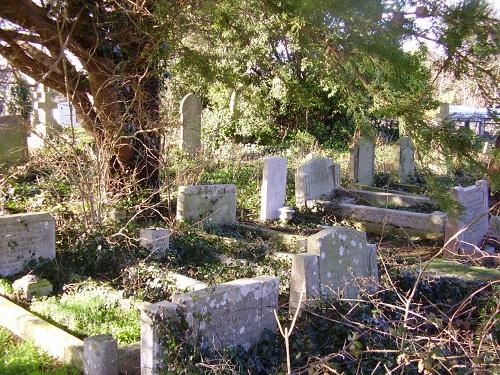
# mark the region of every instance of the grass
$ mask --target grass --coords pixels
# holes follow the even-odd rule
[[[5,375],[25,375],[48,374],[57,375],[82,374],[79,370],[59,363],[45,353],[36,348],[34,344],[28,341],[21,341],[15,338],[6,330],[0,328],[0,374]]]

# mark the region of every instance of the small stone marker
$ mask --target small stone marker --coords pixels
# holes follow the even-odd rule
[[[414,147],[412,142],[409,137],[401,137],[398,142],[398,149],[396,153],[396,164],[398,168],[399,178],[400,183],[404,184],[409,182],[416,172],[414,156]]]
[[[369,186],[373,184],[374,172],[375,148],[373,141],[370,138],[362,137],[354,140],[353,146],[350,150],[350,177],[353,182]]]
[[[169,248],[169,238],[171,233],[168,229],[164,228],[145,228],[140,230],[140,242],[142,246],[146,248],[152,253],[156,253],[159,257],[163,257],[168,252]]]
[[[96,335],[84,339],[83,361],[84,367],[84,375],[118,375],[118,353],[117,342],[110,335]]]
[[[318,256],[320,287],[321,295],[326,296],[341,296],[345,298],[357,298],[361,288],[370,289],[378,283],[378,274],[376,258],[376,248],[367,244],[365,232],[361,232],[349,227],[335,226],[308,237],[307,253]]]
[[[19,116],[0,116],[0,164],[15,165],[24,162],[28,159],[27,126]]]
[[[278,219],[280,214],[279,209],[284,205],[286,196],[287,158],[277,157],[269,157],[264,159],[263,178],[261,192],[261,201],[260,220],[264,222],[270,220],[274,220]]]
[[[446,224],[445,243],[451,241],[445,248],[445,254],[450,255],[473,255],[481,244],[489,229],[488,216],[489,205],[488,200],[488,183],[484,180],[478,180],[474,186],[466,187],[453,187],[452,192],[458,202],[463,208],[463,213],[457,218],[449,217]],[[459,234],[458,234],[462,229],[466,229]]]
[[[278,278],[269,276],[261,276],[256,278],[236,280],[216,286],[212,291],[210,288],[179,295],[173,295],[172,301],[184,307],[187,321],[193,331],[193,335],[201,339],[202,348],[216,350],[227,347],[241,345],[246,351],[260,341],[265,330],[275,331],[277,326],[274,314],[278,307],[278,301],[279,283]]]
[[[30,213],[28,214],[4,215],[0,217],[0,276],[7,276],[15,274],[22,271],[28,261],[32,260],[47,259],[51,259],[55,258],[55,222],[51,215],[46,213]]]
[[[335,190],[340,184],[340,166],[334,163],[331,158],[316,157],[310,154],[306,157],[306,161],[303,165],[299,166],[295,175],[295,186],[296,202],[297,206],[302,207],[306,206],[306,201],[321,199],[328,200],[332,198]]]
[[[182,128],[181,129],[181,150],[182,150],[192,155],[198,152],[201,148],[201,122],[202,104],[197,95],[190,93],[183,98],[180,107]]]
[[[29,300],[36,296],[37,297],[48,296],[53,291],[53,287],[51,283],[47,280],[31,274],[28,274],[19,279],[15,280],[12,285],[14,291],[20,293],[25,298]]]
[[[177,205],[177,220],[186,220],[193,223],[198,223],[205,227],[236,223],[236,189],[235,185],[229,184],[224,185],[204,185],[180,186],[178,190]]]

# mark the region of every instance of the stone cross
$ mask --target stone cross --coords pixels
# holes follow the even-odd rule
[[[279,218],[280,213],[279,209],[284,206],[286,195],[287,163],[287,159],[279,157],[269,157],[264,159],[263,178],[261,192],[261,203],[260,220],[264,222],[268,220],[275,220]]]
[[[373,184],[374,172],[375,148],[373,141],[371,139],[364,137],[354,139],[354,143],[350,151],[350,177],[353,182],[369,186]]]
[[[201,148],[201,121],[202,105],[201,101],[196,94],[190,93],[183,98],[180,105],[181,119],[181,143],[180,145],[181,149],[189,154],[196,154]]]
[[[58,104],[55,99],[57,97],[57,93],[44,85],[40,85],[36,93],[35,108],[35,123],[40,123],[43,129],[42,133],[47,136],[51,137],[61,132],[62,128],[54,117],[54,110],[58,110]]]

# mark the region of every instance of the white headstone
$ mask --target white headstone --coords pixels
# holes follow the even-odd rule
[[[297,206],[305,206],[308,200],[322,199],[327,200],[331,199],[335,189],[339,186],[340,180],[340,167],[336,164],[330,158],[316,157],[308,155],[306,163],[298,167],[295,177],[295,188],[296,202]]]
[[[190,154],[196,154],[201,148],[201,122],[202,104],[197,95],[190,93],[183,98],[180,107],[182,128],[181,126],[181,149]]]
[[[404,184],[408,182],[415,174],[416,168],[415,169],[414,151],[414,147],[412,142],[409,137],[401,137],[398,143],[398,149],[396,155],[397,159],[397,163],[399,175],[399,181]]]
[[[452,191],[454,196],[462,207],[464,211],[457,217],[450,217],[447,221],[445,236],[445,243],[450,241],[445,250],[450,255],[462,254],[473,255],[481,244],[489,228],[488,215],[489,206],[488,199],[488,183],[484,180],[479,180],[475,185],[466,188],[460,187],[454,187]]]
[[[286,195],[287,163],[287,159],[280,157],[269,157],[264,159],[263,178],[261,192],[261,204],[260,219],[261,221],[274,220],[278,219],[280,214],[279,209],[284,206]]]
[[[354,143],[350,151],[350,177],[353,182],[369,186],[373,184],[374,172],[375,148],[373,141],[365,137],[354,139]]]

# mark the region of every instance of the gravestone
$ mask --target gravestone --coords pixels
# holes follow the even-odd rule
[[[279,209],[284,206],[286,196],[287,158],[275,157],[269,157],[264,159],[263,178],[261,192],[261,202],[260,219],[261,221],[274,220],[278,219],[280,214]]]
[[[478,180],[474,186],[464,187],[453,187],[452,192],[457,201],[463,207],[463,212],[457,217],[450,217],[447,221],[445,235],[445,243],[449,242],[445,249],[445,255],[473,255],[481,244],[489,228],[488,215],[489,206],[488,199],[488,183],[484,180]]]
[[[278,307],[279,280],[275,277],[267,276],[261,276],[255,278],[234,280],[215,287],[173,296],[172,301],[182,306],[186,314],[186,319],[193,332],[193,336],[201,338],[201,347],[207,349],[219,349],[241,345],[246,351],[261,340],[265,330],[276,331],[277,323],[275,319],[274,312]]]
[[[400,183],[404,184],[408,183],[415,174],[416,168],[415,169],[414,151],[414,147],[412,142],[409,137],[401,137],[398,142],[398,146],[396,154],[396,163],[398,170]]]
[[[201,148],[201,122],[202,104],[197,95],[190,93],[183,98],[180,106],[181,118],[181,149],[191,155],[197,153]]]
[[[299,307],[302,293],[302,301],[300,305],[303,306],[307,304],[307,300],[313,299],[320,296],[320,286],[318,256],[311,254],[294,254],[292,260],[292,264],[290,276],[290,286],[289,311],[292,315]]]
[[[22,271],[28,261],[42,259],[51,259],[55,258],[55,222],[51,215],[46,213],[31,213],[29,214],[21,214],[0,216],[0,276],[7,276],[15,274]]]
[[[320,292],[322,296],[342,296],[346,298],[357,298],[360,290],[365,289],[372,291],[378,282],[378,276],[376,248],[367,244],[366,234],[349,227],[335,226],[308,237],[307,253],[318,256]]]
[[[350,177],[353,182],[369,186],[373,184],[374,172],[375,148],[373,141],[370,138],[362,137],[354,140],[353,145],[350,150]]]
[[[35,113],[35,123],[38,123],[42,125],[42,134],[51,137],[58,134],[62,131],[62,127],[55,118],[54,111],[58,109],[59,105],[55,98],[58,96],[57,92],[44,85],[39,85],[35,98],[35,103],[34,107]]]
[[[84,375],[118,375],[118,349],[116,340],[109,335],[97,335],[84,338],[83,361]]]
[[[11,115],[9,116],[0,116],[0,164],[13,165],[25,162],[28,158],[27,130],[27,126],[19,116]]]
[[[185,220],[194,223],[198,223],[203,227],[207,227],[228,224],[234,224],[236,221],[236,189],[235,185],[229,184],[221,185],[204,185],[180,186],[178,190],[177,205],[177,220]]]
[[[333,197],[335,189],[340,185],[340,166],[332,161],[330,158],[316,157],[310,154],[306,158],[306,162],[298,167],[295,177],[295,185],[296,203],[298,207],[305,207],[308,200],[329,200]]]
[[[165,228],[145,228],[140,230],[140,244],[151,252],[156,254],[160,257],[164,256],[168,252],[169,248],[169,243],[170,231]]]

